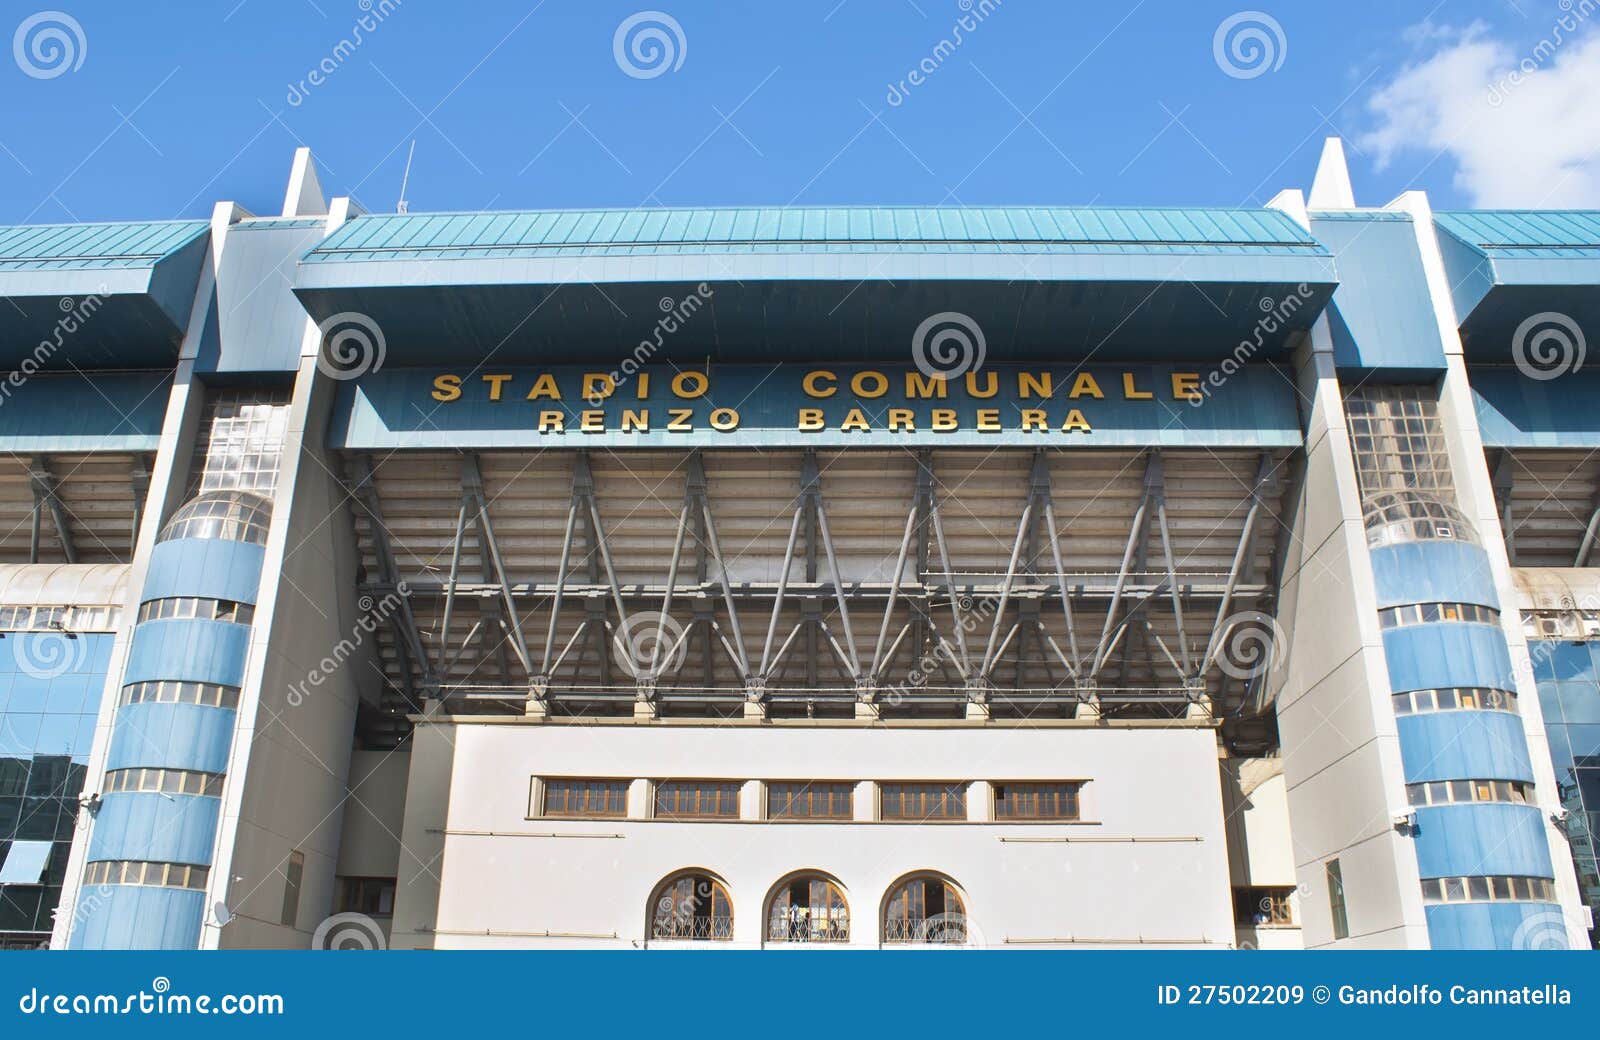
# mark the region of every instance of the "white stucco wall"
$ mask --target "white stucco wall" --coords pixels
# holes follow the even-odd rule
[[[438,948],[644,946],[649,898],[658,881],[684,868],[701,867],[725,880],[734,904],[735,947],[759,947],[766,899],[775,883],[794,870],[818,869],[839,879],[851,904],[853,946],[876,946],[882,901],[897,878],[919,870],[945,873],[964,891],[975,937],[990,946],[1164,944],[1227,947],[1235,940],[1215,733],[1206,727],[906,728],[472,723],[422,726],[424,743],[452,744],[447,817],[430,823],[407,809],[407,829],[442,829],[437,920],[424,923],[433,872],[403,872],[395,922],[396,944],[432,941]],[[586,821],[528,818],[530,782],[535,775],[784,779],[971,781],[968,818],[987,816],[987,781],[1086,779],[1083,822],[1075,824],[901,823],[675,822],[641,819]],[[747,785],[742,816],[753,817],[753,784]],[[638,784],[630,815],[640,815]]]

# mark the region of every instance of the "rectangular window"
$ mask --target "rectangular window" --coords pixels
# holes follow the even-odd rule
[[[1326,866],[1326,875],[1332,922],[1333,935],[1336,940],[1348,938],[1349,928],[1343,883],[1341,866],[1337,859],[1329,860]]]
[[[909,821],[923,821],[934,820],[949,821],[966,819],[966,790],[964,784],[954,783],[921,784],[913,783],[886,783],[881,785],[880,807],[882,820]]]
[[[281,923],[288,927],[294,927],[297,921],[301,883],[303,878],[304,856],[300,850],[294,850],[289,855],[285,868],[285,883]]]
[[[1236,924],[1250,926],[1289,926],[1293,924],[1291,898],[1295,890],[1292,886],[1272,887],[1238,887],[1233,889]]]
[[[1079,818],[1079,795],[1081,784],[1073,782],[1035,783],[1007,783],[993,783],[994,803],[994,815],[996,819],[1035,820],[1075,820]]]
[[[549,778],[544,783],[543,815],[557,817],[598,818],[618,818],[627,817],[629,780],[562,778]]]
[[[777,782],[767,784],[767,817],[773,820],[794,819],[817,820],[849,820],[853,818],[853,804],[854,784],[831,782]]]
[[[739,796],[742,785],[738,782],[673,780],[659,782],[656,788],[655,815],[659,818],[682,819],[737,819],[739,815]]]
[[[365,877],[340,877],[338,881],[339,894],[335,912],[357,912],[376,918],[392,917],[397,878]]]

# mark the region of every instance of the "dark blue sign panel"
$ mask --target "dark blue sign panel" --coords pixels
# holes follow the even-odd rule
[[[992,366],[943,378],[909,366],[845,366],[828,364],[716,365],[689,370],[665,364],[609,371],[571,367],[469,367],[383,370],[367,373],[344,389],[331,431],[333,447],[361,450],[428,448],[816,447],[961,446],[1091,447],[1130,446],[1292,447],[1301,443],[1301,426],[1290,376],[1273,365],[1238,366],[1228,361],[1226,369],[1163,365],[1078,367]]]

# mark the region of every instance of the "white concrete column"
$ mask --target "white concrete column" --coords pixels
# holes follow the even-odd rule
[[[633,779],[630,785],[628,800],[628,820],[648,820],[654,818],[654,782],[648,779]]]
[[[856,784],[853,799],[853,819],[858,822],[871,822],[877,819],[877,784],[873,781],[861,781]]]
[[[1435,315],[1446,356],[1447,370],[1440,389],[1439,411],[1461,507],[1473,522],[1488,558],[1517,686],[1518,710],[1524,729],[1555,875],[1557,898],[1563,908],[1570,949],[1588,949],[1585,906],[1572,861],[1572,850],[1563,828],[1551,818],[1550,812],[1561,805],[1536,683],[1533,674],[1517,592],[1485,454],[1459,332],[1459,322],[1439,246],[1431,205],[1423,191],[1406,192],[1384,208],[1411,214]]]
[[[989,781],[973,781],[967,785],[967,819],[971,822],[983,823],[993,821],[993,788]]]

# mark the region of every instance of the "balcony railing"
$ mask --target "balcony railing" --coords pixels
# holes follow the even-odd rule
[[[768,942],[821,943],[843,943],[849,941],[849,928],[848,917],[829,919],[819,913],[818,917],[795,920],[785,916],[774,915],[768,922],[767,937]]]
[[[882,942],[886,943],[911,944],[959,945],[968,942],[967,920],[963,914],[944,914],[926,918],[892,918],[884,921]]]
[[[652,940],[675,941],[727,941],[733,939],[733,920],[731,916],[665,916],[654,919],[651,936]]]

